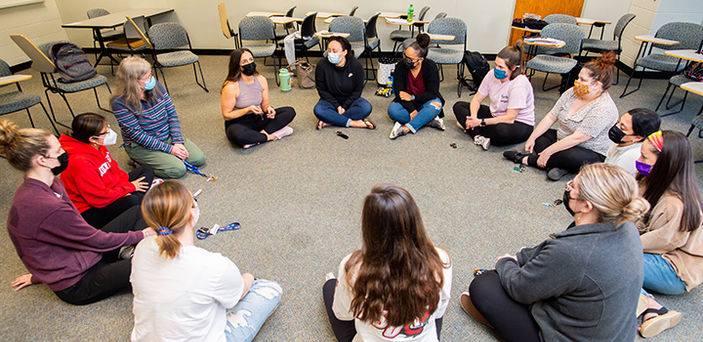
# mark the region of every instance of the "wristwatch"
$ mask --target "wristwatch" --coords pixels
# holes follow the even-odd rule
[[[414,101],[415,99],[415,95],[411,95],[411,101]]]
[[[480,127],[486,127],[486,124],[485,119],[481,119]]]

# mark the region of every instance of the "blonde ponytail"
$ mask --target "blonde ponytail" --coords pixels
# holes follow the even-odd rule
[[[194,205],[193,197],[183,183],[177,180],[167,180],[151,189],[145,196],[142,202],[142,213],[145,220],[149,226],[157,232],[156,241],[159,247],[159,253],[169,259],[175,258],[180,250],[181,244],[178,237],[191,220],[191,209]]]

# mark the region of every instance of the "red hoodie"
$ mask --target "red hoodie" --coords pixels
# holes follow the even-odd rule
[[[69,155],[69,163],[67,169],[61,173],[60,177],[70,198],[80,213],[92,208],[102,208],[112,203],[116,200],[136,190],[135,186],[129,181],[128,175],[125,171],[121,170],[106,148],[102,146],[98,149],[87,143],[81,142],[67,135],[62,135],[59,139],[61,146]]]

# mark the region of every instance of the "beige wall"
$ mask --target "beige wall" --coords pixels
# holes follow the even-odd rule
[[[40,43],[57,40],[65,40],[67,37],[64,31],[60,29],[61,19],[56,4],[55,0],[46,0],[42,3],[0,9],[0,54],[0,58],[4,59],[9,65],[15,65],[30,60],[17,46],[9,37],[10,34],[20,33],[25,35],[35,42]]]

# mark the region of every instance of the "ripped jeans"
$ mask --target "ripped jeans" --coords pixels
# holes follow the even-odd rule
[[[408,110],[403,107],[401,103],[395,101],[391,102],[388,108],[388,114],[391,119],[407,126],[413,134],[418,130],[438,116],[441,111],[441,100],[439,98],[435,98],[428,101],[415,109],[419,112],[411,120]],[[440,105],[438,108],[431,104],[435,102]]]
[[[278,306],[282,292],[281,286],[277,282],[262,279],[258,279],[253,282],[251,289],[232,309],[227,310],[227,320],[225,330],[225,334],[227,342],[247,342],[252,341],[266,320]]]

